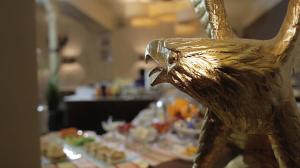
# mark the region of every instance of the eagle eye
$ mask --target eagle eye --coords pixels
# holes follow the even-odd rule
[[[171,65],[175,63],[176,59],[174,56],[169,56],[168,59],[168,64],[172,64]]]

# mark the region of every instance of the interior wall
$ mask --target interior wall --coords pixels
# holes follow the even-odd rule
[[[67,56],[76,57],[78,61],[84,69],[86,75],[81,84],[86,84],[93,83],[102,79],[106,79],[109,74],[104,72],[102,69],[105,68],[107,63],[102,61],[100,55],[101,47],[100,43],[101,39],[101,35],[100,32],[94,32],[89,30],[82,24],[76,20],[72,18],[67,16],[61,15],[59,18],[59,34],[68,36],[69,40],[67,44],[61,53],[62,57]]]
[[[265,13],[254,22],[245,29],[244,34],[244,38],[260,39],[265,40],[270,39],[276,36],[281,26],[285,16],[288,5],[288,1],[281,1],[281,2],[271,9]],[[300,39],[298,38],[299,39],[295,42],[295,46],[291,54],[296,56],[295,57],[295,71],[297,74],[297,80],[300,81],[300,74],[299,76],[300,70],[300,57],[298,56],[300,52]]]
[[[283,1],[278,4],[255,20],[252,24],[245,28],[244,33],[244,38],[249,38],[265,40],[270,39],[276,36],[280,28],[286,13],[286,10],[288,5],[288,1]]]
[[[38,112],[36,111],[37,103],[37,88],[36,67],[35,40],[35,22],[34,18],[35,14],[35,0],[27,0],[25,1],[0,1],[0,18],[1,22],[0,35],[1,39],[0,40],[0,77],[1,75],[0,90],[1,95],[0,100],[0,111],[1,115],[0,122],[0,133],[1,131],[0,146],[1,150],[0,155],[0,168],[39,168],[40,166],[38,117]]]

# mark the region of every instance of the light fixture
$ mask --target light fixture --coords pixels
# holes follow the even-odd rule
[[[197,32],[197,27],[195,23],[194,22],[191,22],[187,23],[179,23],[175,24],[174,28],[175,30],[175,34],[178,35],[191,35]]]
[[[157,19],[148,17],[134,17],[136,18],[132,18],[130,21],[131,26],[134,27],[154,27],[158,25],[159,23],[159,21]]]
[[[165,15],[158,16],[157,19],[162,22],[168,23],[172,23],[176,22],[177,19],[175,14],[163,14]]]

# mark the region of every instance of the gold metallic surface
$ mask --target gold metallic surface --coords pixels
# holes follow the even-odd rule
[[[229,24],[227,20],[224,4],[223,0],[191,0],[192,3],[195,9],[195,11],[199,18],[201,23],[210,37],[213,39],[220,39],[231,38],[235,36],[230,25]]]
[[[294,58],[290,57],[290,52],[297,37],[299,24],[300,10],[300,0],[290,0],[286,16],[278,35],[272,39],[263,41],[259,40],[241,39],[235,36],[226,18],[223,0],[192,0],[195,10],[204,26],[212,39],[196,38],[175,38],[154,40],[148,44],[145,55],[147,60],[152,59],[159,65],[151,72],[150,76],[156,75],[152,85],[156,85],[160,83],[170,83],[182,91],[188,94],[209,108],[208,116],[202,130],[200,141],[199,155],[196,160],[194,167],[200,167],[205,168],[214,167],[219,148],[226,144],[231,134],[238,134],[245,138],[245,154],[257,159],[259,149],[263,151],[274,151],[265,154],[266,158],[260,161],[261,167],[278,167],[282,168],[289,167],[293,168],[300,167],[300,116],[292,93],[291,78]],[[269,145],[252,145],[260,143],[267,141]],[[252,140],[252,135],[257,135],[256,141]],[[269,164],[277,161],[277,165]]]

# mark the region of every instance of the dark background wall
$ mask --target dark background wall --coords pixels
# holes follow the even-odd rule
[[[36,102],[37,92],[36,85],[37,83],[36,74],[35,37],[35,17],[34,19],[35,5],[34,0],[9,0],[5,1],[0,1],[0,168],[36,168],[40,167],[39,161],[38,114],[36,111]]]
[[[286,13],[287,8],[288,4],[288,0],[284,0],[267,12],[258,19],[252,24],[246,28],[244,32],[244,36],[245,38],[262,39],[269,39],[275,36],[279,30]]]

